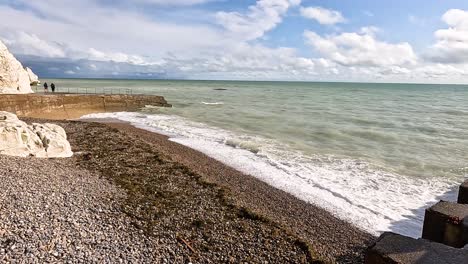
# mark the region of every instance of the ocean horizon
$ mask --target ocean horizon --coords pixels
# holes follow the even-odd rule
[[[72,80],[84,80],[107,81],[152,81],[159,82],[157,81],[165,82],[163,81],[182,82],[242,82],[249,83],[247,82],[260,83],[333,83],[337,84],[341,83],[348,84],[385,84],[418,85],[444,85],[467,86],[468,88],[468,83],[462,82],[457,82],[453,83],[447,82],[426,82],[428,83],[417,81],[413,82],[397,81],[384,81],[380,82],[376,81],[362,81],[330,80],[289,80],[261,79],[206,79],[162,78],[146,78],[124,77],[121,78],[115,77],[68,77],[43,76],[40,80],[65,80],[63,81]],[[41,89],[40,85],[36,88]]]

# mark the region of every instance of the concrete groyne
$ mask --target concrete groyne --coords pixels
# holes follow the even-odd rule
[[[75,119],[87,114],[107,112],[128,111],[135,111],[147,105],[166,107],[172,107],[162,96],[146,95],[92,95],[70,94],[50,94],[46,95],[32,94],[17,94],[13,95],[0,95],[0,110],[14,113],[20,117],[44,118],[51,119]]]
[[[425,213],[422,236],[420,239],[415,239],[401,235],[389,232],[382,234],[376,242],[367,250],[365,258],[365,264],[410,264],[427,263],[464,264],[468,264],[468,179],[459,188],[458,202],[441,201],[436,204],[426,209]]]

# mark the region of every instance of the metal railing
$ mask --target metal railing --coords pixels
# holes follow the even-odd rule
[[[68,87],[61,87],[56,89],[54,93],[63,94],[99,94],[122,95],[128,95],[143,94],[141,93],[135,93],[134,89],[126,88],[88,88]],[[49,89],[47,93],[42,87],[35,87],[34,90],[37,93],[45,94],[48,93],[52,93],[52,92],[49,86]]]

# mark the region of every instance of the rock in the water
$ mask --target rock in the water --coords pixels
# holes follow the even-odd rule
[[[40,83],[39,80],[38,76],[35,74],[34,73],[29,67],[26,67],[26,71],[27,71],[29,77],[30,83],[31,86],[38,85]]]
[[[468,204],[468,180],[467,180],[460,186],[459,190],[458,203],[463,204]]]
[[[70,144],[67,140],[65,131],[59,126],[52,124],[36,124],[28,125],[24,122],[18,119],[16,115],[6,112],[0,111],[0,154],[14,156],[18,156],[22,157],[33,156],[41,158],[61,158],[70,157],[73,155]]]
[[[0,94],[16,94],[33,93],[30,84],[30,77],[27,70],[25,70],[20,62],[10,53],[5,45],[0,41]]]

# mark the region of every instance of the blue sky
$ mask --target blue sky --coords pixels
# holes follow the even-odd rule
[[[327,81],[419,82],[468,83],[468,1],[454,0],[437,1],[407,0],[386,1],[332,0],[323,1],[307,0],[240,0],[236,1],[218,0],[46,0],[39,1],[12,0],[0,0],[0,38],[19,59],[42,77],[63,77],[221,79]]]

